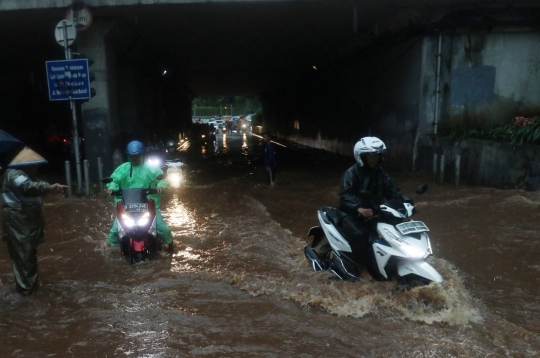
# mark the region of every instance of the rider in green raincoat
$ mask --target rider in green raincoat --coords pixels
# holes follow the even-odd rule
[[[38,164],[48,163],[45,159],[30,149],[26,147],[11,162],[1,178],[1,198],[3,217],[2,229],[3,239],[6,243],[13,267],[17,291],[22,294],[26,295],[34,293],[38,288],[38,282],[37,249],[38,245],[44,243],[44,229],[45,225],[43,207],[41,197],[51,192],[62,192],[67,186],[56,183],[52,185],[44,181],[33,181],[32,177],[37,173]]]
[[[156,177],[164,172],[159,168],[146,165],[143,161],[143,144],[138,141],[132,141],[127,146],[126,151],[129,161],[120,165],[111,175],[113,181],[107,185],[107,191],[110,195],[114,190],[134,188],[154,188],[158,190],[158,194],[151,194],[147,196],[155,201],[156,211],[157,236],[171,249],[172,237],[171,230],[164,221],[159,209],[160,205],[160,194],[167,186],[165,179],[157,181]],[[118,246],[118,233],[117,220],[115,219],[108,238],[109,243],[114,246]],[[115,206],[122,199],[117,197],[115,200]]]

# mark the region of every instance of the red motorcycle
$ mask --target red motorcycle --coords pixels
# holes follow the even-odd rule
[[[157,193],[157,189],[145,188],[132,188],[128,189],[120,189],[110,194],[123,199],[116,204],[116,217],[118,232],[118,237],[121,254],[125,256],[130,264],[138,263],[144,261],[150,260],[151,254],[159,249],[159,240],[157,240],[156,209],[154,200],[146,196]],[[106,178],[101,181],[108,184],[113,181],[112,178]],[[165,176],[161,173],[156,180],[162,180]]]

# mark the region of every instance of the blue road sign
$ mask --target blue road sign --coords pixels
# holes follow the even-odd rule
[[[88,59],[73,59],[70,60],[46,61],[47,78],[49,93],[49,98],[51,101],[62,100],[91,99],[91,96],[88,63]]]

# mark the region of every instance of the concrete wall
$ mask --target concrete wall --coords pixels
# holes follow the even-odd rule
[[[419,120],[416,145],[414,153],[415,168],[424,171],[434,170],[434,154],[446,154],[446,160],[450,159],[448,150],[454,145],[447,142],[446,137],[452,129],[463,129],[475,127],[483,127],[512,122],[515,116],[534,116],[540,114],[540,46],[540,33],[524,28],[519,29],[494,29],[489,32],[477,32],[459,31],[451,33],[442,33],[441,40],[440,92],[438,97],[436,89],[437,69],[437,54],[439,50],[439,37],[435,35],[423,39],[423,47]],[[517,184],[525,178],[524,167],[532,168],[527,158],[535,158],[531,151],[534,146],[526,150],[507,144],[494,144],[486,141],[484,151],[477,149],[484,141],[480,141],[470,146],[471,155],[462,164],[463,180],[472,184],[506,185]],[[501,157],[499,161],[489,160],[489,152]],[[536,185],[530,179],[527,188],[531,189]],[[522,160],[515,156],[524,151]],[[440,166],[438,161],[436,168]]]
[[[299,82],[263,98],[264,127],[279,136],[307,145],[346,155],[351,155],[354,142],[364,135],[380,136],[388,146],[387,165],[399,170],[415,170],[429,172],[434,171],[434,154],[445,154],[446,164],[445,180],[453,182],[455,153],[462,152],[461,182],[481,185],[537,187],[535,178],[540,162],[535,146],[516,146],[485,141],[467,141],[457,145],[449,142],[447,137],[451,129],[489,126],[511,122],[516,115],[532,116],[540,113],[540,33],[524,28],[476,32],[461,31],[443,32],[440,37],[436,34],[419,38],[411,38],[372,52],[367,56],[337,70],[330,69],[323,75],[307,74]],[[435,169],[440,171],[440,161],[436,161]],[[440,79],[438,92],[437,81],[438,74]]]
[[[540,145],[514,145],[510,143],[503,143],[473,139],[469,139],[458,143],[442,140],[440,144],[442,149],[440,153],[445,155],[445,163],[443,172],[438,167],[436,175],[438,183],[442,179],[443,184],[456,185],[456,172],[458,175],[457,182],[463,184],[489,186],[504,188],[519,188],[529,190],[540,190]],[[459,154],[460,162],[455,161]],[[456,163],[461,164],[456,168]]]

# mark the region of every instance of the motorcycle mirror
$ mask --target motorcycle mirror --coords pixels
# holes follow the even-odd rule
[[[102,179],[101,178],[101,182],[107,184],[113,182],[113,179],[110,177],[106,177]]]
[[[416,194],[420,195],[421,194],[425,193],[427,191],[428,187],[428,185],[427,184],[423,184],[419,186],[416,190]]]
[[[156,178],[157,181],[162,180],[166,177],[165,174],[159,174]]]

